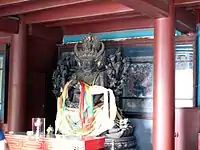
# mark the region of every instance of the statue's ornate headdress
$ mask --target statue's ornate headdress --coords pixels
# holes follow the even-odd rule
[[[104,51],[104,46],[103,42],[102,42],[95,36],[91,34],[87,34],[89,35],[85,36],[82,42],[82,48],[78,48],[78,43],[75,44],[74,48],[75,58],[79,60],[80,61],[86,59],[93,59],[97,60],[103,55]]]

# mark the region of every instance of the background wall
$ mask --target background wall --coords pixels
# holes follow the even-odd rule
[[[50,77],[56,65],[57,57],[57,51],[56,42],[46,40],[34,37],[29,36],[28,39],[28,45],[27,47],[28,51],[27,55],[28,67],[28,88],[27,109],[27,129],[30,130],[31,128],[31,118],[36,117],[46,117],[47,121],[51,123],[53,117],[55,121],[55,115],[51,116],[52,112],[55,114],[56,105],[53,106],[53,102],[57,103],[56,102],[55,98],[48,94],[49,89],[51,89],[51,81],[49,81],[49,75]],[[51,113],[51,107],[55,107],[55,109],[54,110],[53,108]]]

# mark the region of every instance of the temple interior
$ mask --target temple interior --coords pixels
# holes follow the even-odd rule
[[[85,138],[76,141],[72,147],[76,147],[80,142],[85,141],[85,150],[115,150],[200,150],[200,44],[200,0],[156,0],[152,1],[142,0],[60,0],[0,0],[0,116],[7,143],[7,149],[12,150],[66,150],[70,150],[67,141],[61,141],[76,136]],[[44,120],[41,124],[40,132],[36,125],[39,118]],[[35,134],[40,140],[30,140]],[[59,147],[55,146],[56,141],[62,143]],[[89,137],[95,138],[94,143],[90,142]]]

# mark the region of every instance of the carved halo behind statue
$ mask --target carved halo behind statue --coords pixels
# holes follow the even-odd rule
[[[119,149],[132,149],[136,146],[133,134],[134,132],[134,126],[130,124],[127,120],[123,120],[121,113],[117,109],[116,100],[117,104],[122,93],[122,89],[124,85],[127,75],[126,73],[128,68],[124,66],[124,61],[120,49],[116,50],[114,54],[111,54],[105,57],[105,48],[104,43],[100,41],[97,37],[92,34],[88,34],[83,40],[80,48],[77,42],[74,47],[74,59],[67,57],[62,60],[59,60],[57,68],[54,72],[52,80],[53,79],[54,90],[53,91],[57,98],[57,116],[55,126],[56,134],[73,135],[106,136],[108,140],[107,143],[107,147],[111,147],[109,140],[114,139],[116,143],[115,145]]]

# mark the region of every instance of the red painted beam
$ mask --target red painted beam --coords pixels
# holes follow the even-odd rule
[[[196,24],[199,24],[200,22],[200,10],[198,8],[196,11]]]
[[[129,12],[133,10],[134,9],[125,6],[116,2],[112,1],[100,1],[96,2],[93,2],[87,3],[83,5],[81,4],[73,5],[69,7],[64,7],[54,8],[47,10],[45,10],[34,12],[27,14],[24,15],[24,20],[25,18],[26,23],[36,23],[49,22],[54,21],[71,19],[88,17],[95,16],[97,16],[109,14],[124,12]]]
[[[63,35],[62,33],[62,29],[57,27],[48,28],[43,25],[39,24],[31,24],[33,25],[29,25],[28,28],[28,35],[31,36],[39,38],[44,39],[51,41],[55,41],[56,42],[61,43]]]
[[[146,28],[152,28],[154,23],[154,20],[146,17],[137,17],[134,19],[129,19],[129,18],[114,20],[107,21],[95,23],[91,23],[76,25],[72,25],[63,27],[63,34],[67,35],[82,34],[86,34],[90,32],[95,33],[103,32],[107,32],[116,31],[133,29]]]
[[[31,1],[32,0],[1,0],[0,3],[0,8],[2,6],[6,6],[10,5],[19,4]]]
[[[200,0],[174,0],[175,2],[174,1],[175,5],[176,6],[191,6],[200,5]]]
[[[200,4],[196,5],[189,5],[188,8],[189,6],[188,10],[199,10],[200,8]]]
[[[5,32],[0,32],[0,44],[7,44],[11,43],[11,40],[12,34],[4,33]]]
[[[36,11],[58,7],[70,5],[82,3],[91,1],[93,0],[34,0],[36,1],[31,1],[28,3],[23,3],[19,5],[21,6],[15,5],[13,5],[8,7],[4,7],[0,9],[0,16],[6,16],[18,14],[23,14]]]
[[[151,17],[156,18],[164,17],[169,15],[169,7],[167,3],[163,1],[159,0],[121,0],[117,0],[121,3],[132,8],[136,11]],[[196,28],[195,21],[196,20],[194,15],[190,12],[187,11],[183,9],[177,9],[176,14],[176,21],[177,19],[176,27],[177,29],[183,32],[194,32]]]
[[[118,13],[110,15],[104,15],[97,17],[99,16],[95,16],[84,18],[75,19],[60,21],[53,22],[51,23],[47,23],[46,26],[49,27],[64,26],[68,25],[83,24],[88,23],[92,23],[96,22],[96,23],[104,21],[108,21],[120,19],[126,19],[124,18],[129,19],[127,18],[132,19],[133,19],[133,18],[141,16],[141,14],[134,12],[130,12],[126,13],[122,12],[123,13]]]
[[[18,33],[19,25],[19,21],[17,20],[7,18],[3,17],[1,18],[0,19],[0,31],[6,32],[9,33]]]
[[[167,5],[164,1],[158,0],[116,0],[119,2],[122,4],[123,4],[129,7],[134,9],[134,10],[143,14],[147,16],[154,17],[152,18],[157,18],[164,17],[169,15],[169,10],[168,3]]]
[[[196,16],[189,11],[187,11],[183,8],[177,8],[176,11],[176,28],[183,32],[184,33],[191,32],[195,32],[196,28]]]

